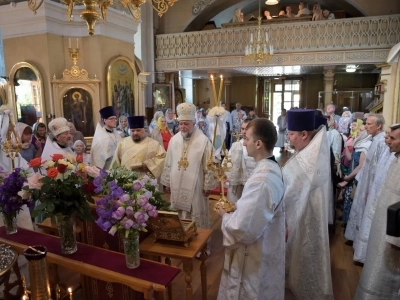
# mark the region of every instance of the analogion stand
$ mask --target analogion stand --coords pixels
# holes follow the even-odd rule
[[[192,280],[193,262],[199,252],[201,254],[200,258],[201,262],[200,270],[201,274],[202,296],[202,300],[207,300],[207,271],[205,262],[206,258],[206,254],[205,253],[208,239],[210,238],[212,231],[209,229],[197,228],[197,234],[189,242],[188,247],[184,247],[183,243],[163,240],[154,241],[154,237],[153,234],[148,237],[142,242],[139,245],[141,253],[146,254],[166,257],[165,262],[166,264],[171,265],[171,258],[180,259],[183,261],[183,269],[185,273],[186,289],[186,299],[190,300],[193,299],[193,290],[191,284]],[[169,299],[171,299],[171,294],[169,294]]]

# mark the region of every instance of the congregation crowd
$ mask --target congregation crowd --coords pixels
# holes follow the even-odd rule
[[[233,203],[233,211],[227,211],[220,205],[218,212],[222,219],[222,243],[226,250],[218,299],[291,299],[318,300],[333,299],[330,254],[329,227],[339,217],[343,223],[345,239],[353,241],[354,260],[364,264],[355,299],[363,300],[399,299],[400,281],[400,239],[386,235],[387,206],[400,201],[400,168],[398,162],[400,151],[400,123],[385,127],[385,121],[381,114],[369,114],[351,113],[346,107],[341,117],[335,114],[335,105],[329,104],[325,110],[299,109],[283,110],[277,121],[277,128],[269,119],[257,117],[252,108],[246,113],[238,102],[232,113],[222,109],[221,117],[225,128],[218,136],[220,145],[224,139],[230,155],[222,151],[220,159],[230,160],[231,168],[228,172],[228,200]],[[206,164],[216,146],[215,135],[210,133],[216,124],[211,112],[200,109],[189,103],[181,103],[176,109],[177,117],[172,109],[156,112],[148,127],[144,116],[122,117],[118,118],[113,106],[102,108],[89,153],[85,153],[86,143],[82,135],[64,118],[55,118],[47,125],[38,122],[32,127],[22,123],[16,123],[16,131],[22,144],[20,166],[36,157],[48,160],[55,153],[81,155],[86,164],[107,170],[113,165],[124,166],[141,174],[158,179],[160,188],[170,194],[171,207],[179,212],[181,218],[194,220],[199,228],[210,228],[209,194],[219,184]],[[281,169],[273,154],[274,147],[280,147],[282,152],[289,148],[295,152]],[[336,208],[342,209],[342,216],[334,216]]]

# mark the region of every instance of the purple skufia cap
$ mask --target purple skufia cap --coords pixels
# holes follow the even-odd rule
[[[327,124],[327,119],[324,117],[319,116],[315,115],[315,129],[317,129],[322,125],[326,126]]]
[[[144,128],[145,121],[145,117],[143,116],[130,116],[132,117],[128,117],[128,122],[130,130],[131,129],[137,129]]]
[[[107,119],[113,116],[116,116],[116,114],[115,110],[113,106],[108,106],[99,110],[99,112],[102,120],[103,119]]]
[[[287,113],[287,118],[288,130],[291,131],[313,131],[315,128],[315,111],[311,109],[301,109],[297,110],[288,110]]]

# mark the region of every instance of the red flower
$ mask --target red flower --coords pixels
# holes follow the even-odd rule
[[[77,155],[76,157],[76,161],[79,163],[83,163],[83,156],[81,155]]]
[[[47,171],[47,176],[53,179],[57,177],[58,176],[58,172],[56,168],[49,168]]]
[[[57,171],[62,174],[66,172],[67,171],[67,167],[69,166],[62,164],[58,164],[57,167]]]
[[[61,154],[55,154],[51,155],[53,161],[56,162],[61,159],[62,159],[66,158]]]
[[[33,159],[28,163],[29,167],[36,167],[36,168],[41,166],[45,161],[42,162],[40,157],[38,157]]]
[[[95,186],[93,183],[93,180],[90,180],[90,181],[82,186],[83,188],[84,193],[91,195],[94,195],[95,193],[94,191],[96,187]]]

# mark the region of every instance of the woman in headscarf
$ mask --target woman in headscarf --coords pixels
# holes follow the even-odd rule
[[[35,147],[36,150],[38,150],[39,146],[38,148],[37,140],[39,140],[41,144],[41,145],[42,152],[45,146],[47,137],[46,130],[47,132],[47,128],[45,124],[40,122],[36,122],[33,126],[33,132],[32,143]]]
[[[39,140],[36,141],[36,146],[38,149],[37,151],[35,147],[32,143],[32,129],[29,125],[20,122],[15,125],[15,129],[17,134],[18,142],[20,142],[22,146],[22,148],[19,153],[27,162],[31,161],[33,158],[40,157],[42,153],[42,150],[41,145]]]
[[[83,162],[86,165],[90,165],[90,160],[91,162],[90,155],[86,153],[86,146],[83,141],[79,140],[77,140],[73,145],[73,149],[75,152],[76,156],[81,155],[83,159],[82,163]]]
[[[349,133],[349,126],[352,120],[352,115],[350,111],[344,111],[341,118],[339,119],[338,130],[341,133],[347,136]]]
[[[128,124],[127,116],[123,115],[124,116],[120,116],[119,121],[119,125],[117,127],[117,131],[119,131],[122,138],[124,138],[130,136],[130,132]]]
[[[157,127],[153,130],[151,134],[151,138],[155,139],[157,141],[163,146],[165,151],[167,151],[170,139],[171,139],[173,135],[169,128],[168,129],[167,124],[166,117],[162,116],[158,118],[157,123]]]
[[[174,113],[172,109],[170,108],[169,107],[166,111],[165,116],[167,122],[167,126],[173,134],[176,134],[179,130],[179,125],[178,121],[174,118]]]
[[[149,133],[151,134],[153,130],[157,127],[157,122],[159,117],[164,116],[164,113],[161,111],[157,111],[154,115],[154,116],[149,126]]]
[[[359,126],[360,123],[357,119],[357,124],[355,130],[357,130],[356,135],[352,149],[346,143],[345,147],[345,151],[348,151],[352,150],[351,155],[351,159],[350,164],[348,170],[348,175],[344,176],[343,182],[339,183],[340,187],[344,188],[344,196],[343,213],[342,220],[343,222],[342,227],[346,227],[350,212],[354,195],[353,188],[355,192],[357,181],[355,178],[359,171],[362,167],[366,158],[366,154],[371,144],[372,137],[368,134],[363,125]],[[348,153],[345,154],[348,156]],[[354,130],[353,135],[354,137]]]

